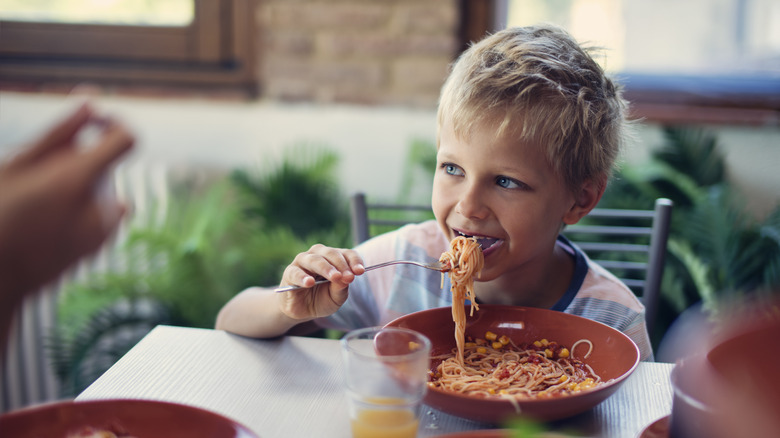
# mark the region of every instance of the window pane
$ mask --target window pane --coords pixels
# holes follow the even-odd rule
[[[194,14],[194,0],[3,0],[0,4],[0,20],[66,23],[159,26],[187,26],[192,22]]]
[[[569,30],[578,40],[605,48],[605,69],[612,71],[711,76],[745,75],[780,76],[780,9],[780,2],[775,0],[508,0],[507,21],[509,26],[536,24],[542,22],[555,23]]]

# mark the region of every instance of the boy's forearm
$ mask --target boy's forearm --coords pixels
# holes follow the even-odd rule
[[[220,311],[217,317],[215,328],[244,336],[259,338],[270,338],[283,335],[297,325],[305,321],[294,320],[280,311],[274,291],[257,287],[253,287],[243,291],[230,300]]]

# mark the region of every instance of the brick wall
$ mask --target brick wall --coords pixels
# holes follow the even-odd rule
[[[273,100],[399,105],[419,107],[435,107],[441,85],[460,44],[458,36],[459,15],[458,0],[265,0],[259,3],[257,12],[260,95]]]

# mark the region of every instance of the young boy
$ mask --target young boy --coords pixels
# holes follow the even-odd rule
[[[408,259],[430,262],[437,260],[457,235],[476,236],[483,247],[485,265],[475,286],[477,302],[549,308],[590,318],[623,331],[637,343],[643,360],[652,360],[652,352],[644,320],[644,308],[630,290],[559,234],[564,224],[575,224],[593,208],[602,196],[627,129],[626,105],[618,88],[586,52],[565,32],[552,26],[505,29],[475,44],[459,57],[442,89],[438,113],[437,167],[433,184],[432,205],[436,220],[413,225],[376,237],[352,250],[314,245],[309,251],[299,254],[284,272],[281,284],[305,286],[309,289],[279,294],[259,288],[247,289],[227,303],[218,316],[216,328],[254,337],[278,336],[305,322],[343,330],[384,324],[401,315],[430,308],[451,305],[449,278],[442,289],[440,273],[407,265],[396,265],[364,275],[364,266],[395,259]],[[315,275],[332,281],[312,288]]]

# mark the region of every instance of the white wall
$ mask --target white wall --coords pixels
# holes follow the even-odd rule
[[[757,219],[762,219],[780,204],[780,127],[713,126],[701,127],[715,134],[718,145],[725,156],[729,181],[743,195],[746,208],[754,214]],[[641,144],[626,154],[626,161],[630,163],[642,163],[649,155],[651,149],[659,146],[664,141],[660,126],[652,124],[640,125],[638,136]]]
[[[138,149],[130,162],[155,163],[171,166],[199,165],[220,169],[273,167],[287,148],[303,142],[325,145],[337,151],[341,158],[340,178],[345,195],[359,189],[386,199],[394,199],[402,186],[409,145],[416,139],[435,141],[435,110],[273,103],[112,97],[102,97],[95,101],[98,107],[120,118],[132,126],[139,136]],[[716,133],[727,159],[730,178],[745,195],[747,206],[761,217],[780,202],[780,127],[739,127],[707,126]],[[78,98],[59,95],[0,93],[0,156],[27,140],[79,102]],[[640,144],[626,153],[627,162],[640,163],[648,156],[648,149],[659,145],[662,141],[659,126],[648,124],[639,128]]]
[[[238,168],[263,169],[275,167],[286,148],[305,143],[325,146],[340,153],[340,177],[346,193],[361,190],[389,199],[395,199],[401,186],[407,151],[413,140],[420,139],[433,142],[435,138],[435,111],[414,109],[279,104],[263,102],[250,102],[102,97],[94,101],[97,107],[129,124],[138,136],[138,147],[129,163],[156,163],[171,166],[195,165],[228,169]],[[5,154],[77,105],[83,99],[58,95],[0,93],[0,156]]]

